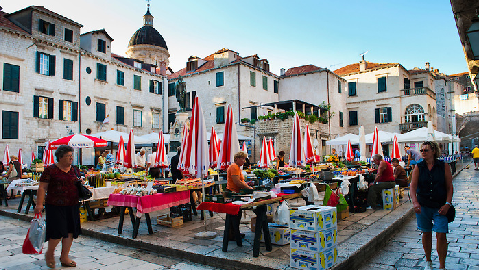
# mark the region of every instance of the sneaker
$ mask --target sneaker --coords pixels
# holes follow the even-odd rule
[[[424,269],[425,270],[433,270],[433,269],[432,265],[433,267],[432,261],[426,261],[426,265]]]

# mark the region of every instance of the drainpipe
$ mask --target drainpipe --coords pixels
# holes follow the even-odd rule
[[[255,153],[256,147],[255,141],[256,135],[256,126],[251,125],[247,125],[243,124],[239,121],[238,120],[238,125],[241,126],[247,127],[249,128],[253,128],[253,134],[254,132],[253,137],[253,160],[256,161],[255,155],[256,151]]]
[[[241,118],[241,114],[240,116],[241,110],[241,100],[240,83],[240,65],[238,62],[238,68],[237,77],[238,83],[237,81],[238,87],[238,120],[242,119]]]
[[[330,104],[330,100],[329,85],[329,71],[330,70],[326,69],[327,79],[327,97],[328,105]],[[331,139],[331,130],[330,132],[331,126],[331,110],[328,110],[328,127],[329,139]],[[332,150],[330,145],[330,154]]]
[[[81,50],[78,54],[78,60],[79,58],[78,65],[78,107],[77,109],[78,117],[77,117],[79,129],[79,133],[81,133],[82,129],[81,128]],[[78,164],[82,165],[82,150],[83,149],[79,148]]]

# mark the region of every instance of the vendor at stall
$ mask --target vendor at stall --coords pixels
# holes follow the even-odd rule
[[[276,162],[276,167],[277,171],[280,167],[284,167],[285,165],[284,159],[285,153],[284,151],[280,151],[278,156],[277,156],[275,160]]]
[[[182,179],[183,178],[181,170],[178,169],[179,160],[181,152],[181,147],[178,147],[177,149],[177,153],[176,155],[172,157],[170,164],[170,169],[172,176],[173,183],[174,183],[178,180]]]
[[[98,161],[96,169],[99,170],[103,170],[104,168],[104,166],[106,161],[107,151],[105,151],[98,157]]]
[[[409,184],[405,169],[400,165],[399,166],[399,161],[397,158],[393,158],[392,161],[392,165],[394,168],[393,172],[395,180],[395,183],[401,187],[408,187]]]
[[[383,189],[387,189],[394,188],[396,184],[393,172],[393,169],[392,165],[385,161],[384,161],[382,156],[378,154],[373,156],[373,164],[379,165],[377,174],[375,178],[374,182],[369,184],[368,196],[367,201],[369,206],[374,209],[378,209],[377,197],[381,197],[380,195]]]
[[[139,153],[136,154],[135,159],[135,166],[136,166],[138,170],[145,170],[146,168],[146,153],[145,149],[142,148]]]

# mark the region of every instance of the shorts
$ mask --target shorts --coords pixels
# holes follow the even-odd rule
[[[479,163],[479,158],[473,158],[474,162],[475,163]]]
[[[438,214],[439,208],[430,208],[425,206],[421,206],[421,213],[419,214],[416,213],[417,223],[418,230],[425,232],[429,232],[433,231],[437,233],[448,233],[448,221],[446,216]]]
[[[410,161],[410,165],[415,165],[423,161],[422,157],[421,159],[417,161],[413,160]]]

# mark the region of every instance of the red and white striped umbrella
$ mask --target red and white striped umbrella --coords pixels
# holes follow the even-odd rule
[[[125,155],[124,165],[125,167],[130,168],[134,167],[135,163],[135,145],[134,138],[133,129],[131,129],[129,135],[129,140],[127,144],[126,157]]]
[[[10,157],[9,148],[8,144],[7,144],[4,151],[3,160],[2,160],[4,165],[7,166],[10,162]]]
[[[123,136],[120,136],[119,142],[118,145],[118,150],[116,156],[116,164],[122,164],[123,166],[126,156],[126,154]]]
[[[228,166],[234,163],[234,155],[240,151],[239,143],[237,134],[236,129],[236,125],[234,121],[233,110],[231,106],[232,105],[228,105],[227,114],[223,136],[223,140],[221,145],[219,159],[218,169],[227,170]]]
[[[271,163],[276,157],[275,151],[272,139],[271,137],[268,142],[268,149],[270,161]]]
[[[53,150],[50,150],[50,142],[47,142],[47,144],[45,148],[43,156],[43,160],[44,166],[48,166],[53,164],[55,163],[53,154]]]
[[[36,159],[34,151],[32,151],[31,156],[31,162],[32,164],[35,159]]]
[[[268,167],[270,163],[269,156],[268,151],[269,153],[269,147],[267,142],[266,141],[266,137],[263,137],[262,146],[260,152],[260,159],[258,162],[258,167],[263,168],[264,168]]]
[[[192,112],[192,116],[190,120],[190,130],[188,136],[188,146],[189,146],[186,150],[186,158],[185,169],[187,169],[191,175],[195,175],[197,178],[201,178],[206,175],[209,167],[209,153],[207,141],[207,134],[205,122],[203,114],[198,97],[196,97],[194,103]]]
[[[22,151],[22,150],[20,147],[18,154],[18,162],[21,164],[23,164]]]
[[[301,129],[300,124],[299,117],[297,113],[295,113],[292,130],[292,136],[291,141],[289,165],[292,167],[296,167],[300,166],[305,165],[305,160],[304,149],[302,145]]]
[[[315,157],[312,144],[308,125],[306,125],[303,145],[304,146],[304,150],[305,158],[306,163],[310,163],[315,162]]]
[[[397,139],[397,137],[398,136],[394,135],[393,144],[393,149],[392,153],[391,158],[395,158],[400,159],[401,157],[400,153],[399,146]]]
[[[188,127],[189,129],[189,124],[190,123],[186,122],[183,128],[181,146],[181,151],[179,160],[178,169],[182,170],[185,173],[189,172],[185,169],[186,157],[186,152],[188,148],[188,136],[189,132]]]
[[[381,144],[377,127],[375,127],[375,129],[373,137],[373,146],[371,156],[372,157],[377,154],[382,155],[382,148]]]
[[[247,154],[245,155],[248,155],[248,151],[247,148],[246,143],[244,140],[241,150],[243,152]]]
[[[76,134],[65,137],[64,137],[52,142],[48,145],[50,150],[55,149],[60,145],[68,145],[75,148],[85,148],[102,147],[106,147],[108,143],[107,142],[107,141],[102,139],[83,134]]]
[[[352,149],[351,142],[349,139],[348,142],[346,153],[346,158],[348,161],[352,161],[354,158],[354,154]]]
[[[166,152],[164,138],[163,133],[161,130],[159,133],[159,141],[158,141],[156,154],[155,161],[155,166],[157,166],[161,168],[165,168],[168,167],[168,160],[166,157]]]
[[[218,160],[219,154],[219,150],[218,146],[219,146],[216,132],[214,128],[215,127],[212,127],[210,139],[209,153],[210,163],[210,167],[212,168],[217,167]]]

